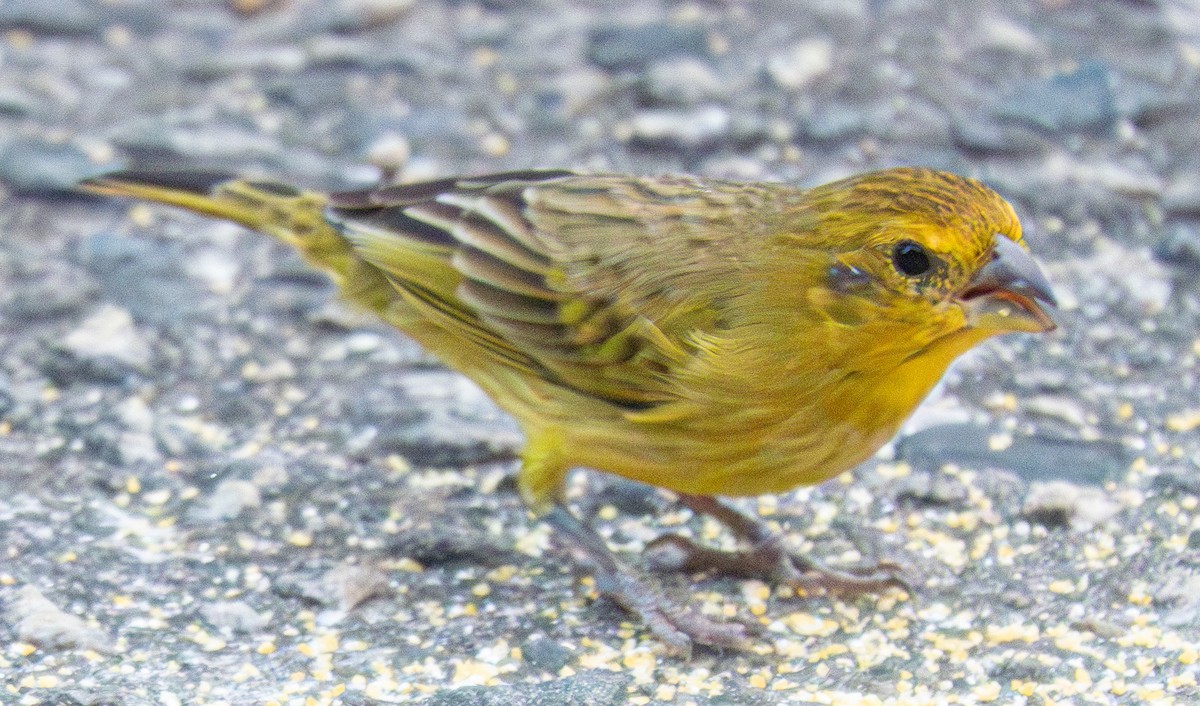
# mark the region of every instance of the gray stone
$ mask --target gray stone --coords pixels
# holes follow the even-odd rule
[[[1164,617],[1164,623],[1172,627],[1190,629],[1195,625],[1197,615],[1200,610],[1200,576],[1185,569],[1177,568],[1172,570],[1160,580],[1158,587],[1151,593],[1156,603],[1174,606]]]
[[[49,649],[59,649],[74,647],[104,651],[109,650],[109,640],[100,630],[91,627],[82,619],[77,616],[63,612],[31,584],[16,590],[15,595],[8,603],[7,614],[19,638]]]
[[[289,73],[302,71],[308,58],[303,50],[294,45],[257,47],[252,49],[234,48],[225,51],[185,57],[187,64],[183,69],[184,74],[191,79],[209,80],[237,73],[255,71]]]
[[[323,575],[321,580],[327,593],[332,597],[332,601],[342,612],[347,612],[376,597],[385,597],[392,592],[389,581],[389,575],[374,565],[343,563],[331,569]]]
[[[49,704],[56,706],[124,706],[132,702],[127,701],[120,690],[110,689],[92,689],[72,688],[59,690],[39,690],[40,703]]]
[[[190,458],[201,457],[216,451],[220,444],[219,440],[205,437],[197,433],[194,427],[187,424],[184,420],[170,416],[156,418],[154,422],[153,433],[157,448],[164,454],[173,458]],[[221,420],[243,425],[247,419],[254,418],[252,413],[243,415],[231,420],[221,417],[227,410],[219,404],[215,404],[214,408]]]
[[[127,310],[110,305],[103,305],[76,328],[68,333],[61,342],[47,350],[42,361],[42,368],[46,375],[60,385],[67,385],[80,381],[110,383],[123,383],[132,375],[147,372],[154,353],[149,341],[137,328]]]
[[[766,71],[775,84],[786,90],[796,91],[805,87],[816,79],[832,70],[835,47],[829,39],[822,37],[817,37],[802,41],[781,52],[776,53],[767,58]]]
[[[523,643],[521,649],[523,659],[534,668],[540,671],[556,674],[574,659],[574,651],[568,647],[554,640],[544,637],[535,637]]]
[[[177,165],[180,157],[186,158],[193,164],[215,164],[223,160],[236,163],[252,158],[275,157],[282,151],[278,141],[260,131],[228,124],[181,125],[167,122],[160,118],[152,117],[134,120],[119,127],[110,135],[110,142],[137,157],[138,163],[163,166]]]
[[[10,86],[0,86],[0,116],[23,117],[38,111],[40,107],[39,103],[33,95],[24,90]]]
[[[67,263],[53,263],[45,270],[35,273],[23,280],[3,306],[4,314],[16,321],[33,322],[44,322],[80,314],[94,303],[99,289],[83,270]]]
[[[1166,233],[1156,244],[1154,250],[1155,254],[1160,260],[1192,272],[1200,272],[1200,229],[1190,223],[1181,223],[1169,228]]]
[[[1150,124],[1166,119],[1179,112],[1191,110],[1190,102],[1175,96],[1170,95],[1158,81],[1126,76],[1116,76],[1113,85],[1115,107],[1119,115],[1139,125]]]
[[[146,369],[151,359],[152,351],[148,341],[137,329],[131,316],[127,310],[111,305],[103,305],[83,322],[79,327],[67,334],[62,343],[64,349],[80,358],[111,358],[132,369]]]
[[[1020,435],[1013,435],[1011,443],[999,451],[992,450],[989,443],[996,431],[972,424],[953,424],[933,427],[904,438],[898,442],[898,456],[919,469],[937,469],[948,462],[974,469],[998,468],[1009,470],[1026,481],[1041,481],[1058,478],[1089,485],[1099,485],[1123,475],[1129,462],[1128,453],[1120,443],[1106,440],[1088,441]]]
[[[242,601],[222,601],[201,606],[201,614],[208,623],[219,629],[234,633],[253,633],[262,630],[269,623],[271,615],[260,613],[247,603]]]
[[[983,154],[1022,156],[1037,154],[1047,149],[1050,144],[1035,131],[1022,125],[999,124],[980,116],[963,117],[959,116],[952,121],[952,136],[956,145],[967,151]]]
[[[1167,214],[1173,216],[1200,216],[1200,174],[1195,171],[1187,170],[1171,179],[1165,188],[1162,195],[1162,205]]]
[[[1023,509],[1025,515],[1038,523],[1049,526],[1069,526],[1078,530],[1087,530],[1111,519],[1122,509],[1120,504],[1113,500],[1111,493],[1101,488],[1076,485],[1066,481],[1057,480],[1048,482],[1036,482],[1031,484]]]
[[[305,13],[310,22],[319,18],[320,24],[325,31],[352,33],[384,27],[394,23],[403,18],[414,5],[415,0],[336,0],[332,3],[324,0],[311,6],[311,11]]]
[[[290,596],[298,596],[328,608],[319,619],[325,624],[333,624],[344,618],[347,613],[374,598],[385,597],[392,593],[388,574],[374,566],[343,562],[316,578],[306,574],[291,574],[283,577],[273,586],[278,594]]]
[[[630,141],[634,144],[647,147],[692,149],[711,145],[729,134],[731,123],[730,115],[724,108],[713,105],[690,111],[668,109],[644,110],[634,116],[630,125]]]
[[[663,510],[662,497],[652,486],[613,475],[603,474],[591,481],[589,493],[583,504],[582,513],[585,517],[591,517],[605,505],[610,505],[623,515],[631,517],[640,516],[654,516]]]
[[[328,70],[352,68],[379,70],[391,70],[403,72],[437,72],[446,69],[446,59],[441,55],[417,48],[402,46],[380,46],[378,42],[369,41],[363,38],[326,35],[307,38],[303,43],[309,66]]]
[[[262,502],[261,494],[257,486],[247,480],[227,479],[222,482],[188,512],[188,520],[203,524],[209,524],[225,522],[241,515],[244,511],[260,507]]]
[[[681,57],[657,62],[650,66],[642,76],[639,82],[639,90],[647,104],[691,106],[709,100],[717,99],[726,95],[728,90],[708,62],[689,57]]]
[[[910,500],[920,505],[962,507],[969,496],[967,489],[961,481],[951,476],[936,471],[932,472],[916,472],[904,478],[897,484],[896,495],[898,501]]]
[[[263,83],[263,91],[272,100],[280,103],[289,104],[305,110],[318,110],[323,106],[336,103],[344,99],[346,90],[345,82],[339,73],[325,69],[317,70],[310,70],[298,74],[273,77]]]
[[[1021,403],[1024,410],[1029,413],[1062,421],[1073,427],[1082,428],[1088,424],[1089,413],[1083,405],[1077,400],[1065,395],[1056,395],[1040,394],[1023,399]]]
[[[1109,309],[1126,311],[1137,316],[1153,316],[1163,311],[1170,303],[1175,286],[1169,269],[1150,254],[1148,248],[1106,238],[1097,239],[1091,255],[1068,260],[1068,265],[1075,278],[1071,292],[1082,301],[1106,305]],[[1137,273],[1137,277],[1129,277],[1131,271]]]
[[[1091,632],[1099,637],[1111,640],[1122,636],[1128,634],[1129,630],[1128,625],[1122,625],[1112,621],[1096,616],[1090,616],[1084,618],[1077,623],[1072,624],[1072,628],[1081,631]]]
[[[1066,392],[1072,378],[1066,371],[1049,368],[1016,369],[1013,375],[1013,384],[1022,390],[1037,392]]]
[[[1090,61],[1069,72],[1056,74],[1048,78],[1031,81],[1019,87],[996,106],[995,111],[998,116],[1052,132],[1110,130],[1115,124],[1118,114],[1113,89],[1114,79],[1111,68],[1099,61]]]
[[[17,403],[14,395],[9,377],[0,371],[0,419],[9,414],[15,408]]]
[[[612,706],[628,703],[627,686],[631,680],[630,676],[602,670],[590,670],[566,678],[534,684],[519,684],[495,687],[465,687],[440,691],[426,701],[429,706]]]
[[[107,20],[104,14],[94,5],[80,0],[8,0],[0,5],[0,30],[19,29],[27,30],[37,34],[60,35],[93,34],[100,32]]]
[[[83,262],[99,284],[105,299],[126,309],[138,320],[162,324],[177,322],[187,313],[195,310],[206,299],[184,267],[191,259],[180,243],[157,239],[127,237],[101,231],[86,241],[83,251]]]
[[[110,170],[116,166],[112,164],[102,165],[95,164],[81,148],[69,142],[52,142],[28,138],[16,138],[0,147],[0,180],[16,193],[32,195],[55,195],[70,192],[80,180]]]
[[[496,566],[515,561],[517,557],[511,545],[500,538],[479,530],[453,514],[446,501],[426,496],[421,498],[414,498],[404,503],[406,513],[405,524],[388,545],[387,555],[410,558],[427,567],[436,567],[459,562],[484,566]]]
[[[500,414],[492,402],[473,384],[452,373],[443,370],[412,371],[398,380],[399,386],[384,386],[368,381],[345,400],[344,407],[347,418],[357,425],[374,427],[379,430],[371,443],[371,453],[382,455],[393,453],[403,456],[416,465],[433,466],[457,466],[513,456],[521,441],[510,420]]]
[[[1189,470],[1168,469],[1153,477],[1152,485],[1157,491],[1172,493],[1185,493],[1200,496],[1200,478]]]
[[[506,430],[457,418],[436,416],[420,423],[400,428],[385,428],[375,437],[370,447],[371,453],[380,455],[397,454],[406,458],[416,465],[440,467],[468,465],[487,461],[514,457],[519,447],[519,438]]]
[[[596,65],[608,70],[635,69],[665,58],[680,56],[707,57],[710,53],[707,31],[703,26],[656,22],[638,25],[607,25],[593,28],[589,35],[588,58]]]
[[[849,105],[839,102],[830,102],[822,105],[811,114],[800,120],[800,132],[809,139],[824,142],[831,142],[857,139],[867,131],[867,119],[861,107]]]

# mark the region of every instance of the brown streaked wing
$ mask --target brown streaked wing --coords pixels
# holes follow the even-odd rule
[[[621,404],[640,406],[673,399],[665,373],[686,356],[688,330],[661,329],[673,323],[711,321],[705,302],[680,301],[661,307],[659,312],[643,311],[639,302],[655,298],[653,291],[670,285],[672,269],[690,265],[661,260],[663,272],[646,272],[646,263],[636,260],[646,247],[677,248],[678,244],[655,241],[707,230],[685,222],[696,200],[708,199],[700,183],[689,180],[635,180],[619,177],[590,177],[555,171],[505,174],[389,187],[332,198],[328,216],[363,258],[385,271],[407,300],[432,321],[474,343],[498,361],[532,371],[556,383]],[[622,287],[634,289],[634,296],[623,296]]]

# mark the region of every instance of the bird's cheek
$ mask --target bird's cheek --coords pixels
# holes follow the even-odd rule
[[[929,338],[931,342],[948,350],[953,349],[949,354],[953,357],[961,354],[975,345],[992,336],[998,332],[973,327],[968,313],[959,303],[952,301],[936,309],[929,321]]]
[[[956,331],[968,327],[969,323],[966,310],[959,302],[952,300],[938,307],[936,315],[942,328],[947,331]]]
[[[812,288],[808,294],[808,299],[813,311],[819,313],[822,318],[845,327],[856,327],[867,323],[871,318],[871,312],[876,308],[875,304],[865,297],[839,292],[825,288]]]

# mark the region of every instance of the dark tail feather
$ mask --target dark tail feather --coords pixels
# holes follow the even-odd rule
[[[93,192],[102,190],[108,193],[119,184],[139,185],[200,195],[209,195],[218,184],[237,178],[235,174],[213,171],[161,170],[127,170],[109,173],[82,181],[79,185],[82,190]]]
[[[111,196],[118,196],[173,205],[208,215],[230,220],[256,230],[276,225],[279,219],[289,217],[302,199],[302,193],[285,184],[244,180],[226,173],[207,171],[149,171],[129,170],[109,174],[85,180],[78,187],[85,192]]]

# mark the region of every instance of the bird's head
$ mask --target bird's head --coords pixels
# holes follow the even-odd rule
[[[863,174],[808,191],[806,240],[819,239],[817,251],[825,253],[819,285],[808,290],[808,301],[829,324],[848,334],[847,341],[866,334],[881,353],[905,360],[928,351],[946,363],[983,339],[1003,332],[1044,332],[1054,329],[1055,300],[1048,282],[1024,244],[1020,224],[1010,205],[992,190],[974,180],[928,169],[898,168]]]

